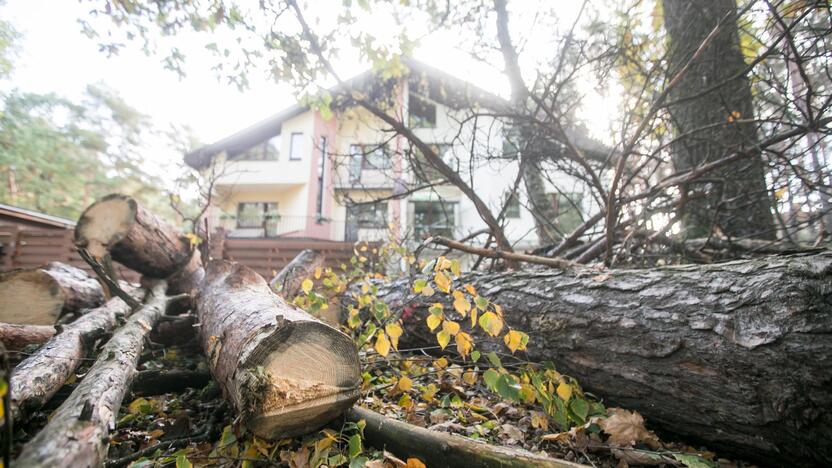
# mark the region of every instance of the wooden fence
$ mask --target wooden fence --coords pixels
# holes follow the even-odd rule
[[[349,264],[353,251],[354,243],[344,242],[293,238],[249,239],[227,238],[220,233],[211,237],[211,257],[222,258],[236,261],[252,268],[268,280],[304,249],[311,249],[325,253],[327,265],[337,269],[342,264]],[[53,230],[22,228],[15,226],[0,226],[0,272],[18,268],[34,268],[52,261],[58,261],[91,271],[79,255],[73,243],[73,230]],[[137,281],[139,277],[138,273],[117,264],[117,271],[124,280]]]

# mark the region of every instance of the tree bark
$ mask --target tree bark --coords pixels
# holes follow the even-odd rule
[[[366,424],[363,433],[367,440],[376,447],[383,447],[402,459],[417,458],[427,466],[433,467],[518,468],[522,467],[577,468],[585,466],[565,461],[543,456],[521,449],[494,445],[457,435],[437,432],[385,417],[373,411],[355,406],[346,411],[346,419],[353,422],[364,420]]]
[[[96,341],[112,333],[121,320],[131,313],[129,306],[119,298],[112,298],[106,304],[90,311],[74,322],[64,326],[61,332],[51,338],[48,342],[19,364],[12,372],[10,382],[12,415],[16,421],[26,418],[31,412],[40,408],[49,401],[75,371]],[[135,298],[141,298],[141,290],[137,290],[132,292]]]
[[[832,391],[832,372],[832,251],[815,254],[764,258],[701,266],[694,265],[642,270],[587,271],[577,274],[550,270],[495,273],[467,273],[456,285],[471,283],[483,295],[503,307],[506,325],[531,335],[526,356],[533,361],[552,360],[560,371],[577,378],[585,389],[604,397],[607,404],[640,411],[652,426],[706,443],[711,448],[766,463],[813,464],[832,459]],[[394,310],[400,310],[407,332],[400,338],[401,347],[436,345],[436,339],[425,324],[428,307],[438,300],[446,301],[445,313],[456,316],[450,301],[438,294],[428,298],[413,294],[409,282],[402,280],[380,288],[379,297]],[[483,348],[485,339],[480,336],[476,342]]]
[[[188,292],[196,287],[203,274],[200,260],[195,258],[190,243],[183,233],[141,206],[133,198],[119,194],[112,194],[104,197],[88,207],[82,214],[75,228],[75,244],[80,248],[86,249],[94,258],[103,258],[109,253],[114,260],[151,278],[168,278],[174,275],[169,282],[172,295],[181,292]]]
[[[335,417],[356,401],[361,380],[357,350],[351,339],[339,331],[319,321],[297,307],[287,303],[272,292],[263,278],[247,267],[227,261],[210,261],[196,300],[202,344],[213,376],[247,425],[256,435],[266,438],[279,438],[306,433],[319,427]]]
[[[102,349],[101,353],[82,381],[63,404],[53,412],[47,425],[25,445],[14,466],[37,467],[75,466],[82,467],[102,466],[107,454],[109,429],[115,425],[118,409],[136,371],[136,367],[146,336],[164,313],[168,299],[165,295],[166,282],[160,280],[152,287],[150,296],[144,305],[127,320],[126,324],[115,332],[113,336]]]
[[[99,283],[80,269],[58,262],[52,262],[44,267],[36,269],[18,270],[0,274],[0,321],[15,324],[53,325],[60,316],[67,313],[76,312],[82,309],[96,307],[104,302],[104,293]]]
[[[669,59],[669,76],[673,75],[685,66],[702,42],[722,20],[721,30],[668,95],[673,103],[669,108],[678,138],[671,147],[674,166],[677,171],[685,171],[722,158],[738,149],[753,147],[758,141],[750,83],[743,73],[746,67],[740,44],[736,0],[668,0],[663,3],[664,19],[670,40]],[[682,218],[690,237],[706,237],[718,230],[730,237],[747,237],[772,240],[775,236],[775,225],[765,180],[762,156],[758,155],[727,166],[720,173],[690,183],[683,187],[689,198],[683,208]]]
[[[321,252],[317,252],[311,249],[305,249],[299,253],[296,257],[279,272],[274,277],[269,283],[271,288],[282,297],[290,300],[300,292],[302,281],[313,274],[315,268],[324,266],[325,257]]]
[[[55,333],[55,327],[46,325],[21,325],[0,323],[0,341],[8,351],[19,351],[32,344],[42,344],[49,340]]]

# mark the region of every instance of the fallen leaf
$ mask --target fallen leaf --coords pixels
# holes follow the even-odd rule
[[[631,446],[639,442],[644,443],[652,448],[658,448],[658,438],[644,426],[644,419],[639,413],[626,410],[619,408],[609,408],[607,417],[599,420],[598,424],[601,428],[609,437],[608,442],[624,447]]]

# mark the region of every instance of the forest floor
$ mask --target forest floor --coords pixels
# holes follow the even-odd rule
[[[107,467],[176,467],[207,466],[230,467],[288,466],[292,468],[350,466],[418,468],[421,464],[413,459],[405,461],[379,447],[368,446],[363,440],[360,426],[337,419],[317,432],[301,437],[272,441],[263,440],[248,434],[227,406],[217,386],[207,377],[208,367],[193,339],[188,345],[145,349],[139,365],[140,376],[157,371],[174,371],[163,384],[138,378],[122,404],[116,429],[112,432]],[[390,359],[382,360],[376,355],[363,356],[365,386],[358,404],[390,417],[433,430],[463,435],[490,443],[518,448],[593,467],[661,466],[726,467],[749,467],[753,465],[739,461],[724,459],[702,447],[662,441],[645,428],[639,414],[621,412],[619,434],[639,440],[636,444],[615,444],[612,437],[593,423],[560,434],[539,409],[521,402],[507,402],[462,368],[423,353],[407,355],[401,352],[395,360],[406,368],[411,378],[400,378],[400,370],[390,366]],[[17,431],[16,453],[29,437],[46,422],[47,416],[72,389],[70,383],[54,398],[52,403]],[[85,371],[83,367],[76,376],[79,381]]]

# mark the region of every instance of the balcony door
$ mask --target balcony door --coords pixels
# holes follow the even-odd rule
[[[240,202],[237,207],[237,229],[242,230],[258,230],[257,237],[273,237],[277,235],[279,226],[278,203],[274,202]]]

